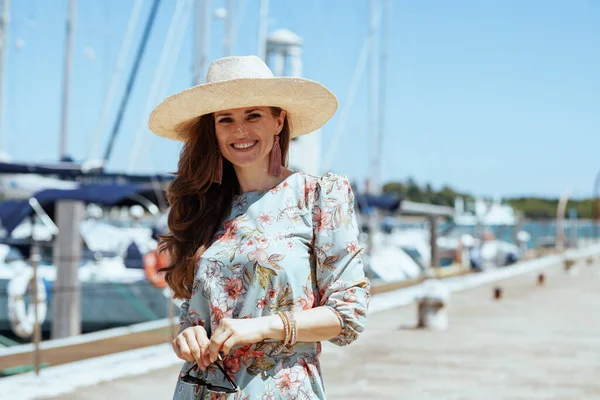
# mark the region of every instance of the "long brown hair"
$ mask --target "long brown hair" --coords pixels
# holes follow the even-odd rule
[[[208,114],[201,117],[190,125],[188,138],[181,151],[177,171],[166,192],[168,201],[171,206],[168,217],[169,233],[160,236],[159,252],[166,251],[170,256],[169,266],[163,269],[166,281],[174,293],[174,298],[190,299],[194,276],[194,268],[205,249],[209,247],[223,220],[229,215],[233,199],[240,189],[238,179],[232,164],[223,157],[223,175],[221,184],[212,183],[219,159],[218,144],[216,137],[214,115]],[[286,115],[282,130],[279,135],[279,139],[284,165],[286,165],[290,139],[290,125]],[[272,116],[278,117],[282,110],[276,107],[271,107]]]

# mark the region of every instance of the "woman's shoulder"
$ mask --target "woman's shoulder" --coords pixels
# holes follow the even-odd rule
[[[321,175],[314,175],[303,172],[297,172],[304,177],[304,182],[312,183],[319,186],[323,186],[335,184],[350,187],[349,181],[346,175],[331,172],[327,172]]]
[[[350,183],[346,175],[329,172],[325,173],[322,175],[313,175],[302,172],[304,187],[303,191],[309,202],[314,204],[316,202],[324,199],[324,197],[330,198],[335,197],[348,200],[352,199],[353,195]]]

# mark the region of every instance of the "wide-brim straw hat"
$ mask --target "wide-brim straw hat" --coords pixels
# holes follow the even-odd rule
[[[206,82],[170,96],[157,106],[150,115],[149,128],[159,136],[178,141],[186,141],[190,126],[203,115],[223,110],[256,106],[274,106],[286,110],[292,128],[291,137],[297,137],[315,131],[327,122],[337,110],[338,102],[334,94],[318,82],[296,77],[274,77],[272,72],[262,60],[255,56],[236,56],[220,58],[211,63],[207,75]]]

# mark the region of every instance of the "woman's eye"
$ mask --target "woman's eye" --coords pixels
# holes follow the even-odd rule
[[[261,115],[257,113],[253,113],[248,116],[248,120],[255,120],[261,118]]]
[[[221,119],[220,118],[219,123],[229,123],[233,122],[233,119],[229,117],[226,117]]]

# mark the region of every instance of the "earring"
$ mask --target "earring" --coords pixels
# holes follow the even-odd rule
[[[213,177],[212,180],[213,183],[221,184],[222,182],[223,168],[223,158],[219,150],[217,148],[217,155],[218,159],[216,169]]]
[[[275,134],[273,146],[270,155],[269,174],[275,176],[279,176],[281,173],[282,156],[279,141],[279,136]]]

